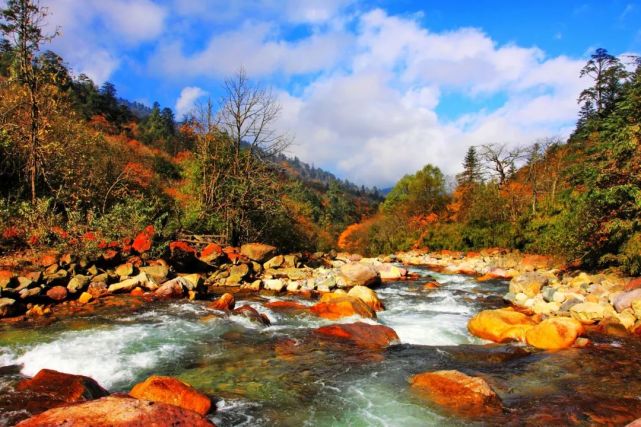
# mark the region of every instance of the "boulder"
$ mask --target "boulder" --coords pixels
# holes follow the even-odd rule
[[[522,293],[529,297],[533,297],[538,294],[543,286],[547,285],[548,281],[549,281],[547,277],[539,273],[533,272],[529,272],[516,276],[510,281],[509,288],[509,292],[515,294]]]
[[[285,259],[283,255],[278,255],[265,262],[263,266],[266,270],[273,269],[277,269],[283,267],[285,263]]]
[[[534,326],[535,322],[529,317],[522,313],[509,309],[498,309],[494,310],[485,310],[480,312],[470,319],[468,323],[468,329],[471,334],[481,338],[499,343],[512,340],[525,341],[525,336],[527,331]]]
[[[592,324],[599,321],[603,319],[606,315],[605,307],[598,303],[594,302],[584,302],[573,305],[570,309],[570,313],[573,318],[584,324]]]
[[[185,279],[181,277],[177,277],[164,283],[154,291],[154,295],[158,298],[179,298],[183,296],[185,288],[187,288]]]
[[[160,264],[149,265],[151,266],[140,267],[139,270],[142,273],[144,273],[156,283],[163,283],[166,279],[169,274],[169,268],[165,264],[159,263]]]
[[[55,286],[47,290],[46,295],[51,299],[55,301],[62,301],[67,298],[68,293],[66,288],[62,286]]]
[[[282,291],[285,286],[285,284],[282,280],[278,279],[268,279],[263,282],[264,289],[270,290],[278,292]]]
[[[265,304],[265,308],[266,307],[272,310],[279,311],[291,311],[306,310],[310,307],[294,301],[274,301]]]
[[[19,297],[22,299],[26,299],[40,295],[42,288],[38,287],[28,289],[22,289],[19,293]]]
[[[273,246],[260,243],[249,243],[241,246],[240,254],[245,256],[251,260],[260,263],[262,263],[274,256],[277,250],[277,248]]]
[[[43,278],[43,279],[47,286],[53,286],[63,284],[67,281],[69,274],[67,270],[62,269],[58,269],[52,273],[46,273]]]
[[[579,336],[584,332],[584,328],[580,322],[572,318],[562,317],[553,317],[545,320],[531,328],[526,333],[526,342],[530,345],[539,349],[554,350],[571,347]]]
[[[214,243],[210,243],[201,251],[200,256],[200,260],[208,264],[212,265],[216,263],[217,261],[222,260],[225,256],[223,249],[220,245]]]
[[[0,317],[5,317],[11,315],[15,310],[15,300],[10,298],[0,298]]]
[[[118,396],[108,396],[100,399],[65,407],[54,408],[23,421],[17,425],[21,427],[68,426],[117,427],[144,426],[168,426],[215,427],[212,423],[198,413],[168,404],[135,399],[130,397]]]
[[[108,287],[108,293],[129,292],[135,288],[140,286],[148,289],[153,290],[157,289],[157,285],[149,279],[145,273],[141,271],[138,275],[120,282],[113,284]]]
[[[195,412],[201,415],[206,415],[211,409],[211,401],[209,397],[199,392],[189,385],[172,377],[158,376],[149,376],[144,382],[136,384],[129,393],[132,397],[143,400],[164,403],[175,406]]]
[[[524,255],[519,264],[520,269],[523,271],[531,271],[541,269],[549,269],[553,267],[554,263],[554,259],[548,256],[542,255],[533,255]]]
[[[625,291],[629,291],[641,288],[641,277],[640,277],[629,280],[628,282],[625,286],[624,289]]]
[[[641,288],[621,293],[615,297],[613,301],[613,305],[617,312],[621,312],[627,308],[632,307],[632,304],[637,301],[641,301]]]
[[[202,286],[204,282],[202,276],[197,273],[191,274],[181,276],[183,286],[188,290],[192,291],[197,289]]]
[[[52,406],[61,403],[74,403],[87,401],[110,395],[105,389],[104,389],[93,379],[85,376],[69,374],[47,369],[41,369],[33,378],[20,381],[15,388],[20,391],[27,391],[39,397],[36,398],[50,401]]]
[[[134,267],[132,263],[125,263],[120,265],[116,268],[114,273],[118,276],[121,277],[128,277],[133,275],[134,273]]]
[[[375,291],[369,288],[362,286],[356,286],[351,288],[347,294],[352,297],[359,298],[373,310],[376,311],[382,311],[384,308],[383,303],[379,299]]]
[[[87,293],[91,294],[92,295],[94,299],[96,299],[108,294],[108,288],[105,282],[91,282],[87,289]]]
[[[87,285],[91,282],[91,278],[88,276],[80,275],[76,275],[71,279],[67,285],[68,292],[73,294],[85,289]]]
[[[83,292],[78,299],[78,302],[81,304],[85,304],[89,302],[93,299],[93,295],[91,293],[87,292]]]
[[[426,399],[457,415],[467,417],[478,417],[501,413],[502,407],[500,399],[486,381],[481,378],[469,376],[461,372],[453,370],[426,372],[415,375],[409,380],[413,390]]]
[[[322,301],[311,307],[312,313],[324,318],[334,320],[357,315],[364,318],[375,318],[377,313],[361,300],[361,299],[345,295],[334,297],[328,301]]]
[[[224,311],[229,311],[234,309],[235,303],[235,299],[232,293],[225,293],[219,298],[215,301],[211,302],[208,306],[209,308]]]
[[[264,314],[260,313],[252,307],[248,305],[244,305],[234,310],[233,310],[232,314],[242,316],[248,318],[250,321],[261,324],[265,326],[270,326],[271,323],[268,317]]]
[[[201,261],[197,257],[197,251],[187,243],[182,241],[174,241],[169,244],[169,248],[170,252],[169,261],[175,270],[183,272],[184,271],[189,271],[191,272],[200,269],[201,265],[200,266]]]
[[[401,279],[407,275],[407,270],[403,268],[390,264],[376,264],[375,268],[379,274],[382,280],[397,280]]]
[[[400,342],[399,337],[393,329],[383,325],[373,325],[361,322],[347,324],[336,324],[317,328],[314,332],[319,335],[332,337],[351,342],[362,348],[373,349],[381,349]]]
[[[380,282],[380,277],[377,271],[370,265],[353,262],[340,266],[339,276],[348,287],[359,286],[369,286],[374,285]]]
[[[500,268],[492,268],[483,275],[477,278],[478,281],[501,280],[511,280],[514,276],[513,272]]]
[[[239,265],[234,265],[230,267],[229,272],[229,276],[224,283],[228,286],[235,286],[241,283],[244,279],[248,277],[250,272],[249,264],[237,264]]]
[[[8,287],[12,287],[15,282],[15,275],[12,271],[6,270],[0,270],[0,289],[5,289]]]
[[[152,246],[155,233],[154,225],[148,225],[135,238],[132,244],[132,248],[138,253],[141,254],[150,250]]]

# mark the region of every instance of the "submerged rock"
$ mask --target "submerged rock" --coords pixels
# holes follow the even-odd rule
[[[380,349],[396,343],[400,342],[399,337],[393,329],[383,325],[373,325],[361,322],[347,324],[338,324],[321,327],[313,331],[317,334],[337,338],[341,340],[346,340],[352,342],[358,346],[369,349]]]
[[[139,399],[169,404],[193,411],[201,415],[206,415],[212,407],[210,398],[195,389],[189,385],[172,377],[158,376],[154,375],[146,379],[144,382],[136,384],[129,393],[132,397]]]
[[[229,311],[234,309],[235,303],[235,299],[232,293],[225,293],[219,298],[215,301],[211,302],[208,306],[210,308],[223,311]]]
[[[214,425],[198,413],[165,403],[147,401],[123,396],[110,396],[95,400],[75,405],[51,409],[19,423],[18,427],[69,426],[116,427],[145,426],[175,426],[210,427]]]
[[[261,324],[265,326],[270,326],[271,322],[268,317],[264,314],[260,313],[252,307],[248,305],[244,305],[232,311],[233,315],[239,315],[248,318],[250,321]]]
[[[154,291],[154,295],[159,298],[179,298],[183,296],[185,290],[188,286],[186,279],[181,277],[177,277],[162,284],[159,288]]]
[[[478,337],[500,343],[513,340],[525,341],[525,336],[527,331],[534,326],[535,322],[529,317],[522,313],[509,309],[498,309],[496,310],[485,310],[472,317],[468,323],[468,328],[469,332]]]
[[[469,376],[456,370],[446,370],[442,371],[425,372],[410,378],[411,387],[422,397],[426,397],[430,401],[458,415],[468,417],[478,417],[500,413],[502,407],[500,399],[486,381],[481,378]]]

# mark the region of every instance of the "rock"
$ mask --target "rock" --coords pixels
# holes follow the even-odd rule
[[[180,277],[183,279],[183,284],[187,290],[195,290],[202,286],[204,281],[201,275],[197,273],[194,274],[184,275]]]
[[[533,320],[524,314],[508,309],[498,309],[496,310],[485,310],[472,317],[468,323],[468,330],[474,335],[478,337],[499,343],[512,340],[525,341],[526,332],[536,323]]]
[[[245,278],[249,276],[250,270],[249,266],[246,264],[240,264],[234,265],[229,269],[229,276],[224,283],[228,286],[234,286],[240,284]]]
[[[429,281],[431,282],[425,282],[427,283],[423,284],[423,289],[437,289],[441,286],[438,282],[434,281]]]
[[[281,267],[288,268],[299,268],[301,263],[300,262],[300,257],[296,254],[290,254],[284,256],[284,263]]]
[[[640,277],[629,280],[625,287],[624,286],[624,291],[629,291],[641,288],[641,277]]]
[[[379,299],[375,291],[363,286],[356,286],[351,288],[347,294],[352,297],[359,298],[373,310],[376,311],[382,311],[384,308],[383,303]]]
[[[118,283],[110,285],[108,288],[109,293],[125,292],[129,292],[138,286],[153,290],[157,289],[157,285],[151,281],[149,279],[145,273],[141,272],[136,276]]]
[[[192,272],[201,269],[200,261],[197,257],[197,251],[186,242],[176,241],[169,243],[170,255],[169,261],[175,270],[183,272],[184,271],[188,271]]]
[[[89,276],[79,275],[75,275],[69,282],[67,286],[68,292],[73,294],[83,290],[86,286],[90,283],[91,279]]]
[[[217,261],[222,260],[225,256],[223,249],[220,245],[214,243],[210,243],[202,250],[200,256],[200,260],[206,263],[211,265],[216,263]]]
[[[641,418],[638,419],[634,421],[633,421],[625,426],[626,427],[641,427]]]
[[[23,421],[17,425],[21,427],[68,426],[117,427],[144,426],[168,426],[215,427],[210,421],[195,412],[164,403],[153,402],[121,396],[110,396],[96,400],[66,407],[54,408]]]
[[[15,300],[10,298],[0,298],[0,317],[5,317],[10,315],[13,314],[15,307]]]
[[[38,396],[38,399],[44,399],[52,402],[52,406],[57,402],[72,403],[88,401],[109,395],[108,391],[104,389],[93,379],[85,376],[69,374],[47,369],[41,369],[33,378],[20,381],[15,388],[20,391],[27,391]]]
[[[144,291],[142,288],[138,287],[137,287],[130,291],[130,296],[135,297],[141,297],[144,295]]]
[[[562,317],[553,317],[545,320],[531,328],[526,333],[526,342],[530,345],[539,349],[552,350],[567,348],[572,346],[576,340],[578,336],[584,332],[584,328],[580,322],[572,318]]]
[[[357,315],[366,318],[375,318],[377,313],[360,299],[349,296],[343,296],[333,297],[330,301],[322,301],[311,307],[311,311],[315,314],[321,317],[333,320]]]
[[[279,311],[288,311],[307,310],[309,307],[294,301],[274,301],[265,304],[265,308],[266,307],[272,310]]]
[[[46,254],[41,257],[39,261],[39,265],[45,268],[58,263],[58,256],[55,254]]]
[[[264,280],[263,285],[264,285],[264,289],[270,290],[278,292],[282,291],[285,286],[285,284],[282,280],[278,279],[267,279],[269,280]]]
[[[18,286],[13,290],[18,291],[31,287],[31,286],[37,284],[33,280],[27,277],[23,277],[21,276],[17,278],[17,284]]]
[[[244,305],[232,311],[232,314],[242,316],[247,318],[253,322],[259,323],[265,326],[270,326],[271,323],[268,317],[264,314],[260,313],[252,307],[248,305]]]
[[[548,281],[547,277],[539,273],[534,272],[530,272],[515,276],[510,282],[508,291],[514,294],[523,293],[529,297],[533,297],[538,294],[543,286],[547,285]]]
[[[412,389],[430,401],[460,416],[469,417],[477,417],[501,413],[502,406],[499,398],[486,381],[481,378],[469,376],[461,372],[452,370],[419,373],[409,379]]]
[[[155,233],[154,225],[149,225],[142,230],[135,238],[132,244],[132,247],[137,253],[141,254],[150,250],[152,246]]]
[[[186,283],[188,282],[182,277],[177,277],[162,284],[159,288],[154,291],[154,295],[158,298],[181,298],[184,294],[184,288],[187,288]]]
[[[339,275],[348,287],[357,286],[369,286],[374,285],[380,282],[380,277],[377,271],[372,266],[359,263],[348,263],[340,267]]]
[[[89,302],[93,299],[93,295],[91,293],[87,292],[83,292],[78,299],[78,302],[81,304],[85,304]]]
[[[603,306],[597,303],[591,302],[584,302],[577,304],[573,305],[570,309],[571,316],[575,319],[584,324],[591,324],[601,320],[605,317],[605,312]]]
[[[54,286],[59,284],[63,284],[67,281],[69,274],[67,270],[59,269],[55,272],[50,274],[45,274],[43,278],[47,286]]]
[[[108,289],[106,283],[102,282],[91,282],[87,289],[87,293],[91,294],[94,299],[96,299],[108,294]]]
[[[219,298],[208,305],[208,307],[214,309],[224,311],[230,311],[234,309],[235,303],[235,299],[232,293],[225,293]]]
[[[169,268],[165,265],[161,264],[149,265],[151,266],[140,267],[139,270],[142,273],[144,273],[156,283],[163,283],[166,279],[169,274]]]
[[[28,289],[22,289],[19,293],[19,297],[24,300],[33,297],[40,295],[42,288],[38,287],[34,288]]]
[[[257,262],[262,263],[269,259],[276,253],[277,249],[276,247],[260,243],[251,243],[242,245],[240,250],[240,254],[245,256],[251,260]]]
[[[126,263],[118,266],[115,270],[115,274],[120,277],[128,277],[133,275],[134,273],[134,267],[132,263]]]
[[[548,302],[537,300],[534,304],[532,308],[535,314],[539,314],[548,315],[558,312],[560,308],[560,304],[555,302]]]
[[[349,341],[360,347],[371,349],[381,349],[400,342],[399,337],[393,329],[383,325],[373,325],[361,322],[347,324],[336,324],[317,328],[314,332],[321,335],[333,337]]]
[[[289,283],[288,283],[286,288],[287,292],[298,292],[301,286],[300,285],[298,281],[293,281]]]
[[[8,270],[0,270],[0,289],[5,289],[8,287],[12,287],[15,282],[15,274],[12,272]]]
[[[265,263],[264,263],[263,267],[267,270],[272,269],[277,269],[283,267],[285,263],[285,259],[283,255],[277,255]]]
[[[379,274],[382,280],[397,280],[401,279],[407,275],[407,270],[403,268],[398,267],[391,264],[378,264],[375,268]]]
[[[641,289],[635,289],[630,291],[621,293],[615,297],[613,301],[613,305],[617,312],[620,312],[632,306],[633,302],[637,301],[641,301]]]
[[[541,269],[551,269],[554,265],[554,261],[552,257],[541,255],[524,255],[520,262],[519,267],[524,271],[531,271]]]
[[[55,286],[46,291],[46,296],[55,301],[62,301],[67,298],[68,293],[66,288],[62,286]]]
[[[155,375],[148,378],[143,382],[135,385],[130,392],[130,396],[144,400],[169,404],[195,412],[201,415],[206,415],[211,410],[211,400],[205,395],[199,392],[189,385],[172,377],[158,376]]]

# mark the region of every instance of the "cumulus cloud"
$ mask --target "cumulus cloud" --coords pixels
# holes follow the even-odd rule
[[[176,102],[175,108],[177,116],[180,118],[187,114],[191,112],[195,105],[196,101],[207,94],[207,92],[200,88],[191,86],[183,88]]]

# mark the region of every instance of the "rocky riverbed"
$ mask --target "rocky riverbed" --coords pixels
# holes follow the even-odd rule
[[[437,253],[410,252],[372,260],[349,254],[278,254],[276,248],[254,243],[240,248],[203,247],[198,250],[183,242],[173,242],[162,259],[151,259],[142,251],[113,250],[92,261],[54,255],[34,266],[3,274],[2,298],[10,299],[0,331],[0,391],[2,396],[0,424],[9,425],[32,416],[24,425],[40,425],[63,417],[80,423],[89,416],[103,426],[155,420],[222,425],[458,425],[473,422],[515,425],[624,425],[641,416],[641,377],[636,356],[641,348],[637,337],[636,299],[625,308],[616,302],[634,290],[635,279],[600,273],[592,275],[561,267],[552,259],[493,250],[465,254],[445,251]],[[603,317],[587,316],[579,304],[603,304]],[[112,418],[118,412],[126,412],[130,418]],[[171,391],[168,397],[155,389]]]

